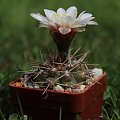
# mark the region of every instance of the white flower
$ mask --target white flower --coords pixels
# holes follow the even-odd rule
[[[86,30],[85,29],[84,27],[87,25],[96,25],[98,24],[94,21],[92,21],[94,18],[91,13],[87,13],[84,11],[80,13],[78,17],[77,16],[77,8],[74,6],[69,7],[67,10],[62,9],[64,8],[59,8],[56,12],[52,10],[44,9],[44,12],[46,16],[42,16],[41,14],[37,13],[32,13],[30,14],[32,17],[40,22],[40,25],[37,27],[45,27],[51,30],[58,30],[62,35],[63,33],[63,35],[68,33],[72,31],[73,30],[77,32],[81,32]]]
[[[94,68],[93,70],[92,68],[92,72],[95,77],[99,77],[103,74],[103,70],[98,68]]]

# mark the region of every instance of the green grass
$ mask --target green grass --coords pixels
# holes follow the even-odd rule
[[[119,99],[120,97],[119,91],[120,81],[119,83],[120,77],[120,71],[119,73],[120,62],[120,14],[119,16],[120,10],[120,0],[106,0],[102,1],[94,0],[79,0],[81,1],[75,0],[46,0],[42,1],[38,0],[34,1],[35,0],[10,0],[12,1],[4,0],[0,0],[0,107],[2,115],[8,118],[11,113],[15,112],[15,110],[11,104],[10,99],[8,84],[11,80],[15,79],[15,78],[21,74],[17,73],[17,70],[23,68],[28,58],[35,60],[40,60],[40,51],[43,52],[45,47],[49,46],[49,48],[56,49],[56,47],[47,29],[41,29],[37,30],[33,28],[37,25],[37,22],[31,18],[29,14],[32,12],[39,12],[43,14],[43,9],[46,8],[55,10],[59,7],[67,8],[70,6],[75,5],[80,12],[85,10],[92,13],[96,18],[95,20],[100,24],[97,26],[91,26],[87,27],[85,32],[77,34],[74,39],[73,43],[71,47],[76,48],[80,47],[82,48],[81,52],[89,50],[92,51],[88,58],[90,63],[99,63],[103,69],[107,72],[108,77],[107,82],[108,80],[108,87],[110,87],[106,93],[108,93],[105,98],[104,103],[103,111],[105,120],[120,120],[120,107],[119,109],[120,103]],[[111,90],[112,87],[112,92]]]
[[[115,94],[115,93],[111,87],[109,85],[108,87],[105,94],[104,99],[103,114],[103,116],[104,120],[120,120],[120,108],[119,110],[120,103],[120,99],[118,99],[116,95]]]

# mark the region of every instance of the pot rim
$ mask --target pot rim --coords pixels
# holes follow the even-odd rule
[[[68,92],[59,92],[52,90],[47,90],[47,92],[60,94],[64,94],[71,95],[69,94],[74,95],[83,94],[84,93],[89,89],[96,84],[100,84],[98,81],[107,76],[106,72],[103,72],[103,74],[101,76],[96,79],[96,81],[89,85],[87,85],[87,87],[85,89],[78,93]],[[26,90],[24,89],[28,90],[37,91],[44,92],[44,90],[39,88],[30,88],[18,86],[20,87],[17,86],[14,86],[13,83],[17,81],[19,78],[9,83],[9,87],[12,88],[16,89],[15,88],[23,89]]]

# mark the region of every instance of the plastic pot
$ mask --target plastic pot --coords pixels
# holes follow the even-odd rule
[[[82,120],[99,120],[101,115],[102,104],[103,100],[103,95],[106,88],[106,73],[104,73],[100,78],[96,80],[96,82],[89,85],[84,90],[79,93],[72,93],[62,92],[62,93],[51,90],[48,90],[47,93],[47,98],[46,95],[42,95],[44,90],[42,89],[32,88],[18,87],[14,86],[14,84],[16,81],[16,80],[12,82],[9,84],[12,101],[15,106],[19,107],[19,103],[18,100],[20,100],[24,114],[28,115],[28,120],[59,120],[60,110],[61,107],[61,112],[62,112],[61,116],[61,120],[76,120],[76,115],[79,115],[81,119]]]

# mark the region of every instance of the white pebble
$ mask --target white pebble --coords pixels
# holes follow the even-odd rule
[[[54,87],[54,90],[58,92],[64,92],[64,89],[59,85],[58,85]]]
[[[68,91],[66,92],[72,92],[72,89],[70,88],[65,89]]]
[[[92,74],[96,77],[100,77],[103,73],[103,69],[95,68],[93,69],[92,70]]]
[[[79,93],[83,90],[85,89],[85,85],[80,85],[80,88],[78,89],[73,89],[74,94],[75,93]]]
[[[80,90],[84,90],[85,89],[85,85],[80,85]]]
[[[73,93],[80,93],[81,90],[79,89],[73,89]]]
[[[86,82],[88,85],[92,84],[92,83],[91,79],[87,79]]]
[[[39,88],[39,85],[35,84],[34,83],[34,88]]]

